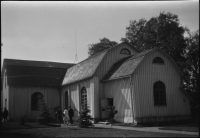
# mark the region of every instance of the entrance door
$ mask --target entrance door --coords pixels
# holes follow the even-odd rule
[[[107,98],[108,104],[108,106],[113,106],[113,98]]]

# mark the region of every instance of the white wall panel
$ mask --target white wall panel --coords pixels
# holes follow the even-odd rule
[[[179,90],[180,82],[180,75],[179,73],[174,66],[169,58],[162,53],[158,51],[156,51],[147,56],[138,67],[136,71],[135,71],[133,75],[134,89],[136,96],[135,98],[137,111],[136,116],[138,118],[147,117],[164,116],[185,115],[190,115],[190,109],[189,102],[186,96]],[[153,84],[157,81],[161,81],[165,84],[166,90],[166,98],[167,106],[154,106],[153,91]],[[160,57],[165,61],[164,65],[162,65],[152,64],[153,59],[158,56]],[[182,102],[184,98],[186,102]]]
[[[105,99],[109,98],[113,98],[113,103],[115,107],[118,112],[115,116],[115,119],[120,122],[132,122],[133,120],[132,109],[131,98],[130,83],[129,78],[125,78],[123,79],[115,80],[106,82],[104,85]]]

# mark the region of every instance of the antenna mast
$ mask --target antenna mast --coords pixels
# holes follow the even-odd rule
[[[75,58],[74,63],[78,63],[77,48],[77,44],[76,33],[76,28],[75,30],[75,38],[76,50]]]

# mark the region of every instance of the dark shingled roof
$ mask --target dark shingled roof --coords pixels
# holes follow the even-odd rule
[[[149,50],[148,50],[137,54],[123,59],[117,63],[112,66],[110,70],[105,76],[102,80],[103,81],[115,79],[127,76],[133,73],[136,68],[141,62],[145,55],[151,52],[153,49]]]
[[[76,82],[93,76],[96,70],[101,62],[103,58],[106,54],[109,51],[117,47],[118,46],[125,44],[132,46],[134,49],[139,52],[139,50],[134,47],[129,43],[127,42],[123,42],[119,44],[118,44],[111,48],[105,50],[95,55],[90,57],[83,61],[68,69],[68,70],[63,81],[62,85],[64,85]]]
[[[87,78],[92,77],[96,70],[98,66],[107,52],[109,50],[106,50],[93,56],[75,65],[68,69],[64,79],[62,85],[70,84],[71,83],[82,80]]]
[[[65,74],[68,68],[74,65],[75,64],[67,63],[59,63],[55,62],[39,61],[22,60],[10,59],[4,59],[3,70],[6,69],[7,71],[7,75],[8,85],[12,85],[34,86],[60,86],[61,84]]]

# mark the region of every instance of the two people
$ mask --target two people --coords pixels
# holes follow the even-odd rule
[[[64,115],[63,120],[65,125],[66,123],[68,125],[69,124],[73,124],[73,120],[72,119],[74,115],[74,112],[72,108],[71,107],[70,105],[68,111],[67,108],[65,108],[63,113]]]

